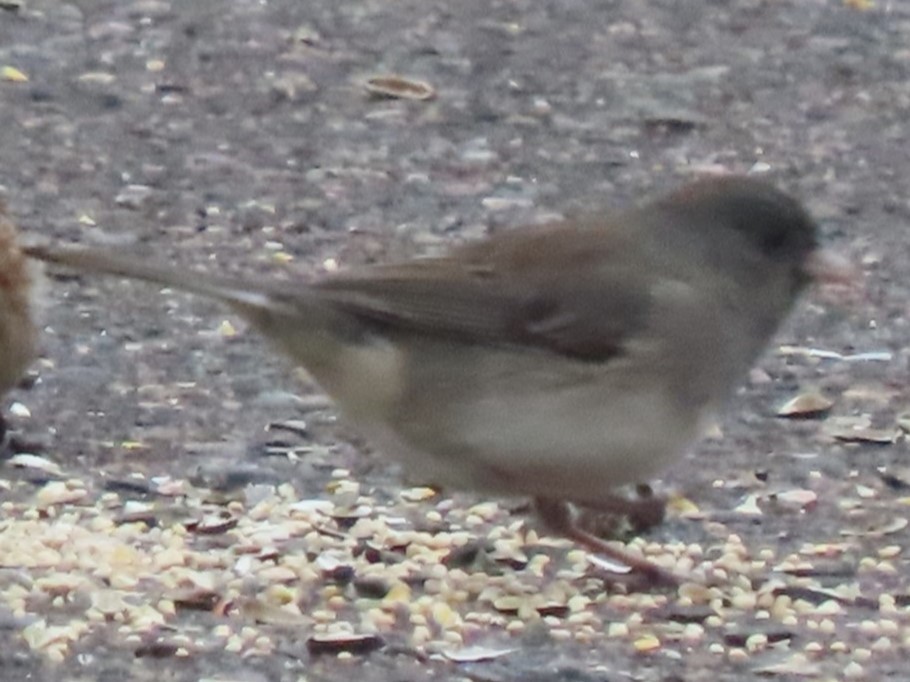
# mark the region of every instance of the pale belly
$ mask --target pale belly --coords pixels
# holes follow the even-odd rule
[[[627,390],[607,395],[597,386],[581,386],[554,393],[550,391],[508,395],[508,399],[489,398],[449,408],[447,437],[436,443],[425,438],[417,449],[385,425],[370,425],[365,432],[386,454],[403,462],[407,478],[413,482],[509,495],[545,496],[576,501],[597,500],[616,486],[648,480],[685,452],[699,434],[703,411],[667,398],[663,390]]]
[[[351,421],[384,455],[401,461],[408,482],[507,495],[543,496],[580,502],[598,500],[619,485],[648,481],[679,456],[697,439],[707,406],[691,403],[674,394],[673,381],[639,353],[637,362],[596,366],[535,353],[428,342],[408,347],[408,354],[392,343],[376,343],[349,348],[335,370],[318,377]]]

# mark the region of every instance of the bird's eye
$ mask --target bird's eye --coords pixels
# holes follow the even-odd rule
[[[776,226],[765,230],[761,237],[761,246],[763,251],[767,253],[775,253],[780,251],[787,245],[789,232],[783,227]]]

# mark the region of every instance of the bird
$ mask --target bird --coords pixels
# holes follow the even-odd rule
[[[729,175],[694,180],[651,201],[615,213],[606,210],[500,232],[455,246],[443,255],[343,269],[308,283],[238,279],[189,271],[118,253],[70,245],[34,245],[25,250],[30,257],[79,270],[139,279],[217,299],[228,305],[311,375],[355,428],[389,457],[398,458],[409,480],[427,485],[493,495],[529,497],[546,528],[624,566],[624,571],[656,584],[678,579],[643,557],[598,538],[577,524],[576,509],[646,513],[653,500],[624,498],[616,487],[650,480],[692,446],[754,362],[811,280],[842,281],[850,279],[849,265],[820,248],[818,227],[796,198],[752,176]]]
[[[22,252],[16,227],[10,218],[5,203],[0,200],[0,395],[4,395],[19,383],[26,370],[37,354],[37,329],[33,317],[31,298],[33,286],[33,280],[29,261]],[[5,443],[7,434],[5,420],[0,412],[0,442]]]

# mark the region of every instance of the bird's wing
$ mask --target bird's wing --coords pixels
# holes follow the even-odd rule
[[[603,362],[623,353],[627,339],[646,324],[650,311],[649,274],[632,270],[614,245],[598,243],[598,234],[580,235],[583,239],[567,238],[566,230],[532,229],[526,234],[508,232],[487,241],[458,248],[446,257],[413,261],[398,265],[380,265],[330,277],[315,285],[320,296],[361,321],[392,331],[396,330],[452,337],[468,343],[520,346],[547,350],[582,361]]]
[[[423,334],[455,338],[466,343],[517,346],[546,350],[582,361],[602,362],[624,353],[629,339],[651,322],[654,277],[641,253],[633,253],[638,243],[603,225],[576,223],[506,231],[486,240],[461,246],[445,257],[367,267],[325,278],[314,284],[244,280],[189,271],[121,255],[70,247],[32,246],[24,250],[32,257],[85,270],[142,279],[221,299],[258,321],[262,315],[301,316],[327,314],[340,323],[339,315],[358,325],[394,332]]]

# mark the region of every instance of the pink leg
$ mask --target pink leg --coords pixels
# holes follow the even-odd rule
[[[581,545],[594,553],[628,566],[632,572],[641,576],[649,585],[676,585],[680,583],[680,578],[639,556],[634,555],[617,548],[578,527],[573,520],[570,507],[566,502],[544,498],[535,498],[534,503],[539,516],[549,529]]]
[[[648,496],[649,493],[640,493],[638,498],[631,499],[617,495],[608,494],[596,500],[581,500],[574,502],[578,507],[598,512],[626,516],[636,531],[643,531],[658,525],[663,522],[666,512],[666,498],[657,496]]]

